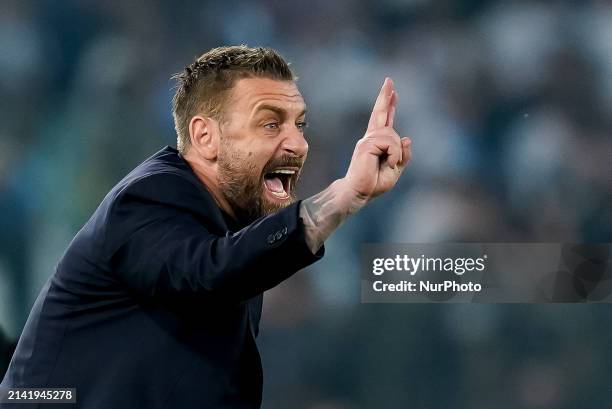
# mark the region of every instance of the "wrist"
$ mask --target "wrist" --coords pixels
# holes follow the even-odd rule
[[[336,204],[337,208],[345,210],[350,215],[354,214],[369,202],[369,198],[366,196],[358,192],[350,186],[346,178],[342,178],[333,182],[330,187],[336,192],[337,203]]]

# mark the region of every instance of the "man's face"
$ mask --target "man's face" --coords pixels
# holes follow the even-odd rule
[[[218,160],[218,181],[221,192],[241,221],[249,222],[287,206],[295,201],[295,186],[308,151],[308,146],[303,133],[305,125],[305,102],[293,81],[281,81],[263,78],[244,78],[236,82],[224,111],[224,121],[220,128],[221,132]]]

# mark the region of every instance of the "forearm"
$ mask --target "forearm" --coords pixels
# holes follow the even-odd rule
[[[346,179],[339,179],[334,182],[327,188],[321,192],[301,202],[300,211],[300,217],[302,218],[305,228],[306,243],[313,254],[317,252],[324,242],[348,217],[356,212],[367,203],[367,198],[356,194],[347,184]]]

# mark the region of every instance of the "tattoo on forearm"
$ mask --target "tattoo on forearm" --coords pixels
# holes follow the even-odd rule
[[[341,188],[337,180],[326,189],[319,193],[309,198],[302,201],[300,208],[300,217],[302,218],[305,228],[306,241],[309,248],[314,254],[318,251],[326,239],[352,214],[359,210],[359,208],[365,204],[365,199],[354,198],[346,194],[346,191]]]

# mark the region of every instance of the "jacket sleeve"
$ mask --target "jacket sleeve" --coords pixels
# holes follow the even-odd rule
[[[211,233],[200,218],[183,205],[193,198],[194,186],[182,177],[172,174],[157,174],[136,182],[118,195],[108,220],[111,227],[110,235],[117,236],[120,244],[112,254],[111,262],[112,268],[131,289],[145,296],[161,296],[194,295],[227,300],[244,301],[275,286],[296,272],[321,258],[325,248],[313,255],[306,243],[303,223],[299,217],[299,201],[267,217],[261,218],[237,232],[220,236]],[[200,198],[203,206],[207,203]]]

